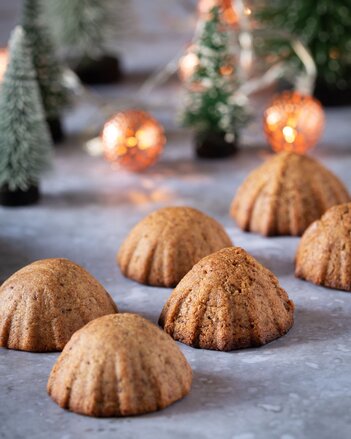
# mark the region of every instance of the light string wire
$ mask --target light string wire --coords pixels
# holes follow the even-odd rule
[[[236,38],[239,44],[239,67],[237,71],[240,80],[240,84],[233,97],[237,102],[242,102],[253,94],[273,84],[276,80],[284,75],[289,76],[289,67],[285,60],[277,62],[258,78],[250,78],[250,73],[255,61],[255,51],[254,40],[256,36],[267,38],[280,38],[287,41],[303,65],[305,71],[299,74],[293,88],[303,94],[312,94],[317,74],[316,65],[310,53],[300,39],[285,31],[271,31],[264,29],[253,29],[249,16],[245,13],[246,9],[244,0],[232,0],[232,5],[239,17],[239,29],[230,31],[233,52],[236,45]],[[82,85],[76,75],[68,69],[66,75],[75,93],[89,103],[98,107],[102,114],[107,118],[131,104],[130,99],[121,100],[109,99],[96,93]],[[146,101],[151,93],[158,87],[164,84],[177,72],[180,60],[184,53],[184,47],[166,65],[148,77],[137,91],[133,105],[147,107]],[[198,19],[196,23],[193,37],[191,43],[196,43],[203,26],[202,20]],[[89,125],[84,135],[87,136],[87,132],[91,133],[97,129],[94,123]],[[161,109],[166,105],[163,101],[158,103],[153,102],[153,107]],[[96,148],[96,137],[92,143]]]

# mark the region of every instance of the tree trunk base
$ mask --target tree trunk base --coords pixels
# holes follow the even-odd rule
[[[47,122],[52,139],[54,143],[55,144],[62,143],[65,137],[62,125],[60,118],[50,118],[52,119],[47,119]]]
[[[4,206],[14,207],[17,206],[23,206],[35,204],[39,201],[40,197],[40,192],[38,186],[31,186],[25,191],[19,189],[12,191],[6,186],[0,187],[0,204]]]
[[[330,86],[324,82],[317,80],[316,86],[315,88],[314,95],[317,99],[321,101],[322,105],[329,107],[347,106],[351,105],[351,87],[347,87],[341,90],[335,87]]]
[[[120,60],[115,56],[107,55],[103,55],[96,59],[85,59],[81,61],[74,67],[74,71],[83,83],[93,85],[104,84],[108,84],[115,83],[121,80],[122,76],[121,65]]]
[[[200,158],[212,159],[223,158],[228,157],[233,155],[237,152],[238,146],[238,139],[236,135],[233,140],[228,138],[224,132],[205,132],[203,133],[197,133],[194,138],[195,150],[196,156]]]

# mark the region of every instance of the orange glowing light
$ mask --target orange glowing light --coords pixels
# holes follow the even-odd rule
[[[329,57],[334,60],[338,60],[336,59],[340,58],[340,50],[336,48],[333,48],[329,50]]]
[[[128,170],[137,172],[147,168],[156,162],[163,150],[166,140],[163,128],[155,119],[146,112],[138,110],[129,110],[119,113],[105,123],[101,136],[104,154],[105,158],[109,161],[118,164],[119,166]]]
[[[268,141],[274,151],[278,152],[285,151],[292,151],[303,154],[315,146],[322,134],[324,128],[325,118],[324,111],[319,101],[311,96],[301,94],[297,92],[285,92],[275,98],[265,111],[264,116],[264,131]]]
[[[180,58],[178,66],[178,73],[179,77],[182,82],[186,83],[187,87],[192,89],[201,91],[204,87],[204,84],[201,84],[193,79],[194,74],[200,65],[200,61],[196,53],[196,45],[192,43],[186,50],[185,54]],[[226,64],[220,67],[219,71],[221,75],[226,76],[231,75],[234,71],[233,62],[235,61],[232,59],[228,59]]]
[[[198,12],[200,17],[204,18],[208,17],[208,15],[211,9],[216,6],[220,6],[222,10],[223,16],[226,23],[235,26],[238,22],[238,15],[233,6],[233,0],[199,0],[198,5]]]
[[[229,65],[223,65],[220,69],[220,71],[221,75],[226,76],[228,76],[232,74],[234,70],[232,65],[227,64]]]
[[[1,83],[5,73],[7,67],[8,61],[8,49],[6,48],[0,48],[0,83]]]
[[[199,59],[195,52],[195,46],[191,44],[186,50],[185,54],[180,58],[178,66],[178,71],[179,77],[181,81],[186,82],[190,80],[192,76],[195,72],[199,64]]]

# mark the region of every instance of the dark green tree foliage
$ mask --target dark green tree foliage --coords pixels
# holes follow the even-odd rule
[[[19,25],[12,35],[9,46],[10,50],[9,63],[2,83],[0,87],[0,186],[6,186],[12,191],[19,189],[25,191],[31,186],[38,183],[41,172],[49,166],[51,155],[51,139],[46,123],[39,89],[36,79],[36,74],[32,63],[31,54],[25,40],[25,33]]]
[[[57,42],[69,56],[78,60],[89,58],[93,58],[99,56],[107,51],[107,42],[123,25],[123,19],[125,16],[125,11],[129,2],[124,0],[45,0],[46,13],[54,35]]]
[[[190,86],[187,91],[185,102],[185,107],[181,119],[184,126],[192,127],[198,132],[210,131],[236,135],[245,124],[247,120],[247,114],[243,105],[239,105],[235,95],[239,82],[234,69],[233,60],[233,55],[231,48],[230,31],[223,21],[219,7],[215,7],[211,10],[209,20],[202,24],[198,39],[195,43],[196,47],[195,52],[198,58],[198,66],[190,79]],[[234,70],[229,74],[223,74],[223,69],[229,68]]]
[[[36,72],[44,107],[45,113],[47,119],[54,119],[59,117],[63,109],[69,102],[69,90],[64,86],[62,68],[56,57],[55,51],[50,34],[43,21],[43,19],[40,0],[24,0],[22,15],[22,25],[26,35],[26,40],[31,51],[33,63]]]
[[[256,8],[256,16],[267,27],[291,32],[300,38],[310,50],[317,65],[319,81],[322,81],[341,90],[351,87],[351,5],[350,0],[324,0],[318,1],[310,0],[271,0],[262,2]]]

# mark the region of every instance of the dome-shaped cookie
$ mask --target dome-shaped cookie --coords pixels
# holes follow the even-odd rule
[[[144,284],[170,287],[175,286],[190,269],[202,258],[222,248],[232,245],[231,241],[224,229],[217,221],[197,210],[189,207],[169,207],[157,210],[146,217],[133,228],[119,250],[117,260],[123,274],[127,277]]]
[[[174,339],[194,347],[226,351],[263,345],[285,334],[293,324],[294,303],[290,301],[286,292],[281,288],[277,279],[272,273],[241,248],[232,247],[224,249],[204,258],[185,276],[172,293],[164,307],[160,316],[159,323]]]
[[[63,408],[86,415],[103,417],[137,415],[162,409],[187,395],[191,387],[192,375],[191,369],[185,358],[176,344],[171,338],[155,325],[140,316],[133,314],[115,314],[96,319],[74,334],[64,349],[53,368],[48,381],[48,392],[54,401]]]
[[[350,201],[349,195],[345,187],[335,175],[313,158],[293,153],[284,152],[274,156],[251,173],[238,190],[231,206],[231,215],[236,221],[242,230],[254,232],[269,236],[276,235],[287,235],[300,236],[312,222],[320,218],[323,213],[332,206]]]
[[[296,258],[296,276],[316,284],[332,288],[351,291],[351,203],[341,204],[330,209],[318,220],[312,224],[303,235],[298,248]]]
[[[83,268],[69,260],[56,258],[40,260],[24,267],[12,275],[0,288],[0,346],[20,350],[36,352],[61,351],[74,332],[91,320],[106,314],[117,313],[117,308],[112,299],[97,280]]]

